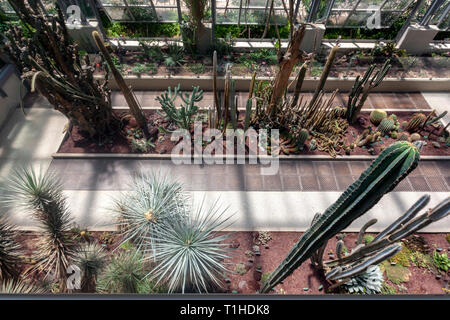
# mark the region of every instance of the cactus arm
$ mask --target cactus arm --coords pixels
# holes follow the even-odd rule
[[[252,104],[252,98],[247,99],[246,110],[244,122],[244,132],[246,132],[247,131],[249,127],[251,114]]]
[[[357,245],[359,245],[363,243],[363,240],[364,234],[369,227],[373,225],[377,222],[377,219],[372,219],[369,221],[361,228],[357,238]]]
[[[333,205],[329,207],[310,229],[306,231],[303,235],[287,255],[284,260],[271,275],[262,288],[261,292],[267,292],[288,276],[328,240],[336,234],[345,228],[354,220],[366,212],[378,202],[384,194],[390,191],[408,174],[416,167],[419,159],[419,154],[417,149],[412,143],[402,141],[393,144],[384,150],[365,172],[343,193]]]

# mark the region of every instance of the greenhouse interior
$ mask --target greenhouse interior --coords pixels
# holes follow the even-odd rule
[[[12,295],[82,295],[135,294],[156,296],[221,295],[228,299],[235,296],[387,296],[424,295],[444,297],[450,293],[450,0],[199,0],[0,0],[0,298]]]

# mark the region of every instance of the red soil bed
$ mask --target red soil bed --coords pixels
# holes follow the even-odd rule
[[[117,111],[118,117],[122,119],[123,129],[112,137],[102,142],[96,141],[88,138],[81,132],[79,132],[77,127],[73,128],[71,135],[66,138],[62,143],[58,151],[60,153],[119,153],[123,154],[132,153],[141,153],[138,151],[133,152],[129,138],[127,138],[129,131],[137,128],[135,120],[128,116],[126,111]],[[150,150],[149,154],[170,154],[172,149],[179,142],[174,142],[170,140],[171,134],[160,130],[156,133],[156,128],[160,128],[172,130],[176,128],[171,126],[168,121],[161,116],[154,110],[145,110],[146,116],[157,136],[154,140],[155,147]],[[440,148],[436,148],[430,143],[438,138],[436,134],[439,130],[429,126],[425,130],[420,132],[422,137],[428,136],[428,138],[422,138],[428,143],[421,150],[421,155],[450,155],[450,149],[442,142],[440,142]],[[369,113],[363,112],[360,116],[360,121],[354,125],[351,125],[347,130],[345,137],[346,145],[354,142],[358,136],[371,124],[369,120]],[[382,137],[382,142],[372,145],[374,155],[380,154],[382,148],[388,146],[398,140],[388,137]],[[327,151],[311,150],[308,148],[310,140],[308,140],[304,149],[294,154],[307,155],[328,155]],[[414,112],[396,112],[399,123],[410,119]],[[356,147],[349,155],[369,155],[369,147],[364,148]],[[243,110],[240,113],[238,126],[243,128]],[[337,154],[344,155],[344,150],[339,150]],[[225,151],[225,143],[224,141],[224,153]]]
[[[235,232],[225,241],[232,249],[231,257],[225,261],[230,270],[235,270],[237,264],[242,264],[246,267],[239,273],[230,273],[227,277],[223,287],[215,291],[221,293],[256,294],[261,286],[261,278],[263,274],[273,271],[284,258],[290,249],[303,233],[296,232],[267,232],[271,239],[263,243],[258,241],[259,232]],[[308,260],[301,265],[297,270],[274,289],[271,293],[276,294],[328,294],[327,289],[330,285],[321,274],[314,269]],[[418,267],[411,263],[409,270],[411,274],[408,281],[398,286],[386,280],[389,285],[395,287],[400,294],[449,294],[449,286],[450,272],[442,273],[440,279],[436,278],[437,271]],[[110,253],[120,244],[121,237],[114,233],[108,232],[89,232],[87,239],[81,238],[78,234],[74,233],[78,242],[97,241]],[[442,248],[447,253],[450,248],[446,238],[447,234],[438,233],[432,234],[420,233],[428,246],[431,254],[437,248]],[[17,240],[22,244],[25,257],[31,257],[36,249],[38,235],[33,232],[21,232]],[[343,240],[346,247],[350,249],[354,248],[357,233],[347,233]],[[335,253],[336,237],[329,241],[324,256],[331,252]],[[253,250],[254,245],[259,245],[260,256],[249,256],[248,252]],[[24,270],[31,265],[24,265]],[[261,272],[256,271],[259,266]],[[322,284],[323,289],[319,289]]]

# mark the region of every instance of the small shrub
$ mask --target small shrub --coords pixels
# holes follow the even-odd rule
[[[434,264],[438,270],[446,272],[449,270],[450,266],[450,261],[448,257],[447,253],[445,253],[439,254],[436,250],[433,255],[433,260]]]
[[[189,70],[195,74],[201,74],[205,72],[205,66],[201,63],[197,63],[189,65]]]
[[[75,257],[74,261],[81,270],[82,271],[83,279],[81,285],[81,290],[84,292],[95,292],[96,282],[97,277],[100,272],[105,268],[108,258],[106,251],[97,243],[89,243],[79,248]]]

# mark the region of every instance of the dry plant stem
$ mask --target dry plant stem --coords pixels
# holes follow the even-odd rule
[[[147,122],[141,107],[135,97],[132,91],[126,84],[121,74],[117,69],[114,64],[111,57],[100,36],[97,31],[93,31],[92,35],[99,49],[102,53],[108,64],[119,87],[124,95],[125,99],[126,100],[132,114],[136,120],[138,126],[143,130],[144,136],[148,139],[150,135],[148,131]]]
[[[339,47],[337,43],[330,51],[324,68],[322,72],[320,80],[317,86],[312,99],[310,102],[310,105],[313,105],[319,94],[323,89],[324,87],[335,58],[337,51]]]
[[[299,62],[303,60],[303,51],[300,50],[300,47],[305,34],[305,30],[306,26],[303,25],[295,31],[293,38],[290,42],[285,54],[281,59],[280,64],[279,72],[277,73],[273,83],[272,91],[272,95],[269,106],[268,111],[269,115],[276,113],[276,109],[277,105],[280,101],[288,84],[290,75],[295,65]]]
[[[306,63],[304,63],[301,68],[297,76],[296,83],[296,85],[292,102],[291,106],[293,107],[296,106],[298,101],[302,86],[306,73]]]
[[[270,23],[270,19],[273,11],[274,1],[275,0],[271,0],[270,8],[268,14],[266,21],[266,22],[263,34],[261,38],[264,39],[266,37]]]

